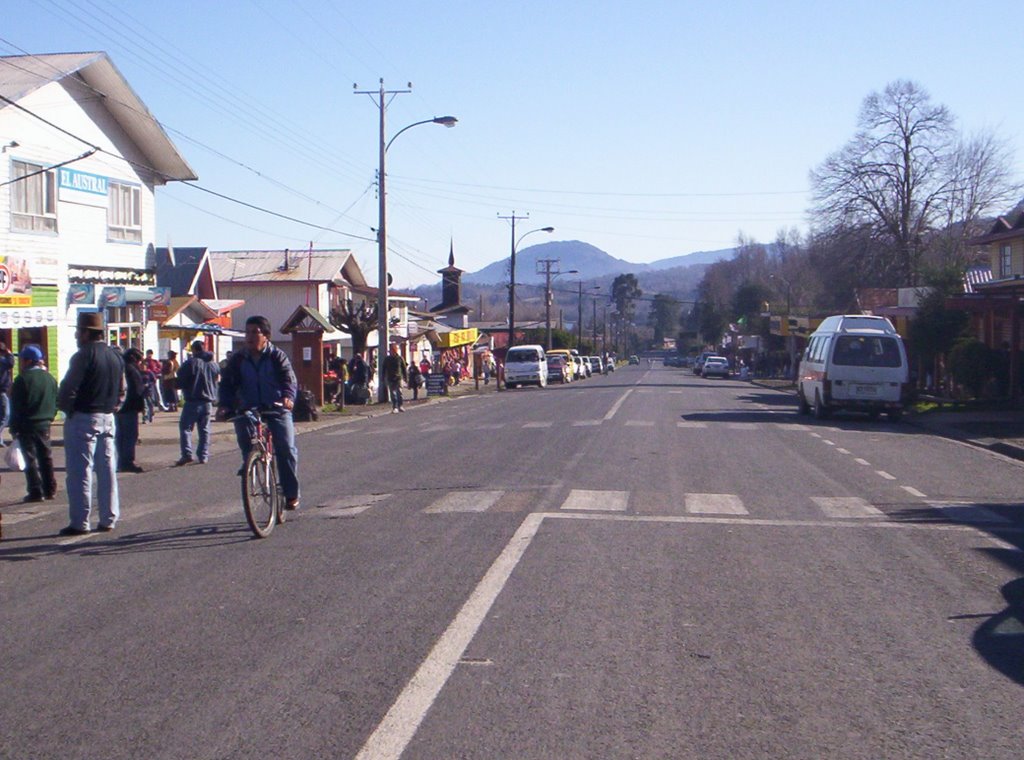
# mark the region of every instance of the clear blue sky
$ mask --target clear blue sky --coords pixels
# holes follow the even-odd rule
[[[174,0],[6,0],[0,33],[0,54],[105,50],[168,132],[207,188],[371,241],[315,230],[250,211],[174,183],[158,192],[158,242],[224,248],[351,247],[371,282],[376,280],[377,108],[352,87],[400,89],[412,81],[413,93],[395,97],[388,110],[388,137],[412,122],[450,113],[460,120],[454,130],[427,124],[400,135],[388,153],[388,223],[391,270],[401,288],[437,280],[453,239],[458,266],[471,271],[509,255],[510,229],[497,215],[530,213],[516,233],[551,225],[556,233],[531,235],[522,245],[551,240],[583,240],[635,263],[734,245],[739,233],[768,243],[780,228],[806,229],[808,171],[852,137],[863,97],[898,78],[913,79],[951,109],[963,130],[993,129],[1013,146],[1018,174],[1024,157],[1024,109],[1012,75],[1021,46],[1011,30],[1020,5],[1008,2],[768,2],[678,3],[659,0],[503,3],[455,0],[442,4],[398,0],[356,3],[324,0],[226,0],[214,3]]]

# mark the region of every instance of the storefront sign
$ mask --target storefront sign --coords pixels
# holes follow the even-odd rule
[[[149,310],[150,319],[161,323],[167,320],[169,315],[169,309],[171,298],[171,287],[152,287],[148,289],[154,293],[153,299],[150,303]]]
[[[447,395],[447,377],[442,373],[430,373],[426,375],[426,386],[427,396],[434,396]]]
[[[100,296],[99,307],[102,309],[113,307],[121,307],[127,305],[127,299],[126,288],[122,287],[104,287],[101,292]]]
[[[441,348],[452,348],[475,343],[479,334],[477,328],[466,328],[468,329],[455,330],[445,333],[438,333],[438,346]]]
[[[52,307],[47,308],[6,308],[0,309],[0,329],[7,329],[21,327],[31,327],[49,325],[56,325],[58,321],[58,310]]]
[[[92,306],[95,302],[95,284],[83,284],[77,283],[75,284],[70,284],[68,288],[68,300],[70,305],[87,305]]]
[[[59,200],[64,201],[100,207],[106,207],[108,203],[107,199],[108,195],[109,181],[107,177],[96,175],[67,168],[59,168],[58,173],[58,186]]]
[[[32,306],[31,289],[31,279],[27,259],[12,255],[0,256],[0,306]]]

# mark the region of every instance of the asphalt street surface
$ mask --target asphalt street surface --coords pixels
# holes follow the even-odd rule
[[[14,758],[873,758],[1020,758],[1024,733],[1023,464],[900,424],[850,416],[822,422],[797,415],[793,395],[645,364],[565,386],[474,396],[309,432],[299,437],[303,507],[265,541],[252,538],[241,513],[237,451],[218,441],[211,463],[121,478],[123,519],[114,533],[58,539],[68,515],[60,501],[6,514],[0,552],[3,677],[0,683],[0,756]]]

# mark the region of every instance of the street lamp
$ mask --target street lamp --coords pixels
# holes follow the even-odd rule
[[[544,227],[531,230],[523,234],[516,240],[515,233],[515,224],[517,220],[529,219],[529,216],[517,216],[513,210],[512,215],[507,217],[498,216],[499,218],[511,220],[511,242],[509,298],[508,333],[507,349],[511,347],[515,341],[515,277],[516,253],[520,243],[527,236],[538,232],[553,233],[554,227]]]
[[[377,300],[378,316],[377,322],[378,342],[376,367],[378,382],[378,402],[385,403],[388,399],[387,385],[383,382],[384,360],[389,349],[388,296],[389,278],[387,268],[386,208],[386,172],[385,161],[387,151],[396,138],[407,130],[420,125],[433,123],[442,125],[448,128],[454,127],[458,120],[452,116],[436,117],[412,123],[398,131],[390,140],[386,140],[385,125],[385,118],[388,102],[385,96],[410,92],[411,90],[386,91],[381,78],[379,91],[357,91],[356,94],[378,95],[375,102],[379,109],[379,154],[378,187],[379,220],[377,232],[378,244],[378,296]]]
[[[546,348],[549,352],[552,347],[551,309],[552,299],[552,284],[553,280],[562,274],[573,274],[578,273],[578,270],[572,269],[565,272],[551,272],[550,267],[545,270],[546,278],[546,303],[545,310],[546,332]]]

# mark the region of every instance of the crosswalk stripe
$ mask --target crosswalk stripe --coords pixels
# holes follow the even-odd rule
[[[626,511],[628,503],[628,491],[608,491],[573,489],[561,506],[561,510],[602,511]]]
[[[602,420],[577,420],[572,422],[572,427],[594,426],[598,426],[602,424]]]
[[[625,422],[625,426],[634,427],[654,427],[654,421],[636,420],[629,420]]]
[[[742,422],[730,422],[726,424],[727,429],[750,431],[759,429],[762,426],[756,423]]]
[[[553,425],[553,421],[537,421],[533,422],[529,422],[522,425],[523,429],[530,429],[549,428]]]
[[[361,513],[390,497],[391,493],[382,493],[380,494],[370,494],[350,495],[329,501],[323,504],[318,504],[316,514],[328,517],[344,517],[353,516]]]
[[[812,501],[819,506],[826,516],[836,518],[876,518],[883,515],[881,511],[860,497],[812,497]]]
[[[429,514],[461,512],[485,512],[502,497],[505,491],[454,491],[448,493],[436,500],[423,511]]]
[[[731,494],[687,493],[685,497],[686,512],[693,514],[721,514],[744,515],[749,514],[742,501],[738,496]]]
[[[699,429],[707,428],[707,424],[705,422],[693,421],[679,421],[676,423],[678,428]]]

